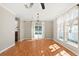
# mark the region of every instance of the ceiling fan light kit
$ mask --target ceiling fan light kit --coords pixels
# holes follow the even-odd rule
[[[34,3],[29,3],[29,6],[28,4],[24,4],[25,8],[32,8],[32,7]]]
[[[35,4],[34,3],[31,3],[23,5],[26,7],[24,8],[33,8],[31,7]],[[45,4],[44,3],[40,3],[43,10],[44,8],[45,10]]]

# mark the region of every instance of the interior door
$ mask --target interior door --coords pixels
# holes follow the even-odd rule
[[[32,30],[33,34],[33,39],[43,39],[44,37],[44,26],[42,22],[38,24],[36,22],[32,25],[34,25],[33,28],[33,32]]]

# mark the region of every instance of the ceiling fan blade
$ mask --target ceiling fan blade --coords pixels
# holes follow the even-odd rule
[[[40,3],[43,10],[44,8],[45,10],[45,6],[44,3]]]

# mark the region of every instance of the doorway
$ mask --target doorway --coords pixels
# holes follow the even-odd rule
[[[18,31],[15,31],[15,42],[19,41],[18,40]]]
[[[33,22],[32,25],[32,39],[43,39],[44,37],[44,22],[42,22],[36,21],[38,22]]]
[[[15,43],[19,41],[20,39],[20,19],[16,17],[15,20],[15,25],[16,23],[15,27],[16,25],[15,36]]]

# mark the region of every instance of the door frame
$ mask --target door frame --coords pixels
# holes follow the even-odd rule
[[[32,35],[32,40],[35,40],[34,35],[34,29],[36,22],[34,20],[32,23],[32,33],[31,31]],[[41,39],[44,39],[45,37],[45,27],[44,22],[41,21],[43,28],[42,30],[44,31],[42,31],[43,35]],[[39,38],[38,37],[38,39],[39,39]]]

